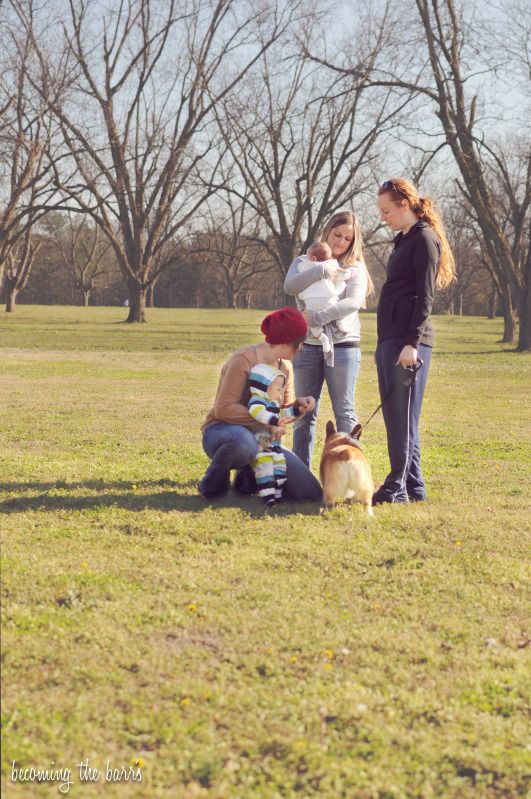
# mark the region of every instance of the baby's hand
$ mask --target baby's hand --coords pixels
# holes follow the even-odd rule
[[[278,425],[270,426],[269,431],[270,429],[270,436],[272,441],[279,441],[286,432],[284,426],[280,426],[280,421]]]
[[[350,275],[350,269],[345,269],[334,264],[327,264],[325,270],[327,278],[335,282],[338,280],[346,280]]]

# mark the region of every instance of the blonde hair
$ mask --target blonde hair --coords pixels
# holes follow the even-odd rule
[[[445,288],[456,278],[454,257],[445,232],[441,216],[431,197],[421,197],[413,184],[404,178],[394,178],[383,183],[378,191],[378,195],[389,194],[393,202],[397,204],[406,201],[411,209],[418,219],[424,219],[435,232],[441,243],[441,257],[436,279],[436,286],[441,289]]]
[[[359,261],[365,270],[367,278],[367,293],[366,297],[370,296],[375,289],[366,264],[363,252],[363,240],[360,223],[354,214],[350,211],[338,211],[331,216],[325,224],[321,232],[320,238],[327,243],[328,237],[333,229],[342,225],[350,225],[353,229],[353,237],[346,252],[340,258],[341,265],[346,267],[353,266]]]

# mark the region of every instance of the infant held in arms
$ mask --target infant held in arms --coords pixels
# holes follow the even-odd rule
[[[345,288],[345,281],[351,277],[350,270],[342,270],[341,278],[337,277],[333,280],[329,278],[321,278],[299,294],[299,299],[303,301],[308,311],[322,311],[338,304],[338,298]],[[331,247],[325,242],[314,242],[307,250],[306,259],[299,264],[298,271],[302,272],[318,264],[325,267],[325,273],[327,267],[340,269],[337,260],[333,259]],[[322,345],[324,354],[330,352],[332,348],[332,343],[329,336],[322,327],[311,326],[310,331],[314,337],[319,339]],[[343,331],[342,320],[337,320],[335,324],[339,331]]]

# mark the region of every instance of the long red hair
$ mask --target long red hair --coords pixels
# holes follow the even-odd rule
[[[389,194],[392,201],[398,204],[405,201],[409,206],[418,219],[425,219],[427,223],[435,232],[441,243],[441,258],[436,280],[436,286],[441,289],[447,287],[455,278],[455,260],[445,232],[441,216],[431,197],[421,197],[413,184],[404,178],[393,178],[382,184],[378,191],[378,195]]]

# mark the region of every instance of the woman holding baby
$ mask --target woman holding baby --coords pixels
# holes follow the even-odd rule
[[[294,360],[295,388],[296,395],[316,397],[315,410],[306,414],[294,430],[293,451],[306,465],[310,466],[315,440],[316,423],[322,389],[326,380],[338,431],[350,433],[358,421],[355,409],[355,389],[361,361],[359,309],[364,307],[368,293],[372,290],[372,283],[363,256],[363,242],[359,222],[351,211],[339,211],[331,217],[322,229],[321,242],[328,245],[330,249],[318,250],[316,255],[302,255],[295,259],[288,270],[284,285],[285,293],[295,296],[298,308],[304,312],[310,329],[302,349]]]

